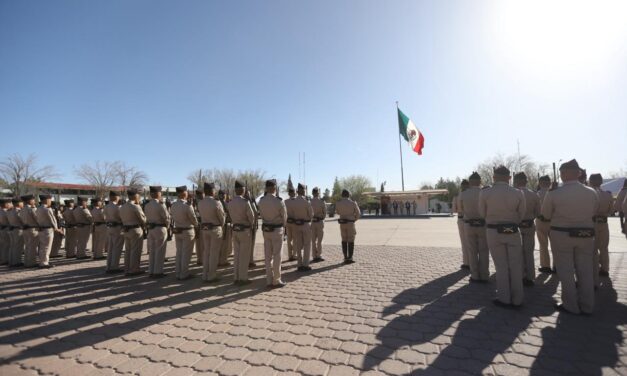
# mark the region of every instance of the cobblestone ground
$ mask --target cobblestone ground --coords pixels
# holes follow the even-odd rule
[[[297,374],[314,375],[399,374],[539,374],[602,375],[627,374],[627,348],[624,337],[627,326],[627,259],[624,252],[611,254],[613,282],[606,278],[597,294],[597,310],[591,318],[558,314],[553,308],[553,295],[558,295],[556,277],[540,275],[533,288],[526,288],[525,307],[516,311],[493,307],[494,281],[486,285],[467,284],[467,274],[458,269],[459,249],[441,248],[357,246],[355,265],[342,265],[339,247],[324,246],[325,262],[314,264],[314,271],[304,274],[296,272],[294,263],[284,263],[284,278],[289,286],[275,290],[266,290],[263,267],[253,269],[254,284],[239,288],[230,284],[231,269],[224,269],[222,284],[206,285],[198,278],[178,283],[171,275],[161,280],[103,274],[103,262],[60,261],[51,271],[0,269],[0,375],[28,374],[93,375],[101,374],[182,375],[194,374],[249,375]],[[172,273],[173,259],[169,259],[167,272]]]

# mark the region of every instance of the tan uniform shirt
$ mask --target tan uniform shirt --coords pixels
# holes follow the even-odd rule
[[[22,210],[18,208],[14,208],[11,210],[7,211],[7,217],[10,225],[14,227],[18,227],[22,228],[23,224],[19,216],[19,212]]]
[[[612,203],[613,198],[611,193],[607,191],[604,191],[600,189],[595,189],[599,198],[599,208],[596,214],[598,216],[607,217],[611,215],[613,210],[613,201]]]
[[[479,212],[479,197],[481,192],[481,188],[477,187],[470,187],[459,195],[458,209],[458,213],[463,215],[465,220],[482,218]]]
[[[151,199],[144,207],[144,212],[146,217],[147,223],[159,225],[169,226],[170,221],[170,217],[168,212],[164,204],[155,199]]]
[[[295,198],[291,198],[291,197],[284,201],[285,208],[286,206],[286,211],[288,218],[295,218],[294,214],[294,210]]]
[[[621,207],[623,212],[627,212],[627,195],[624,199]]]
[[[263,223],[270,224],[281,225],[285,225],[287,217],[287,212],[285,204],[281,199],[272,194],[267,194],[260,199],[259,206],[260,215],[262,219]]]
[[[99,208],[95,207],[91,210],[91,214],[94,223],[101,223],[105,222],[104,216],[104,212],[103,208]]]
[[[121,225],[122,221],[120,215],[120,206],[115,203],[111,202],[105,206],[104,211],[104,217],[106,222],[116,223],[120,223]]]
[[[579,227],[588,228],[593,228],[593,217],[598,210],[599,206],[599,201],[597,193],[591,188],[587,187],[576,181],[565,182],[561,187],[549,192],[546,197],[542,206],[541,212],[544,217],[551,220],[551,225],[557,227],[575,228]]]
[[[73,216],[76,224],[89,224],[93,223],[93,219],[91,214],[90,212],[87,208],[77,207],[73,210]]]
[[[337,202],[335,210],[340,217],[340,219],[346,219],[354,221],[358,220],[360,217],[360,211],[357,203],[349,198],[343,198]]]
[[[119,211],[119,215],[122,222],[124,226],[146,225],[146,218],[144,213],[140,205],[134,203],[129,201],[120,207]]]
[[[623,188],[618,194],[614,209],[619,212],[625,212],[623,205],[624,201],[627,196],[627,188]]]
[[[200,214],[202,223],[206,223],[221,226],[223,226],[225,222],[225,212],[222,203],[218,200],[212,197],[208,196],[202,200],[198,202],[198,210]]]
[[[539,195],[535,192],[525,187],[525,188],[520,189],[524,195],[525,203],[526,208],[525,213],[522,219],[527,220],[532,220],[540,215],[540,200]]]
[[[47,208],[43,204],[36,209],[36,215],[38,226],[43,227],[51,227],[55,230],[58,230],[58,226],[57,221],[55,217],[54,212],[51,208]]]
[[[63,217],[66,224],[67,225],[74,225],[77,223],[76,222],[73,215],[73,210],[75,209],[71,209],[67,207],[66,208],[63,212]]]
[[[247,200],[241,196],[235,196],[231,201],[227,203],[228,208],[233,224],[249,225],[252,226],[255,220],[254,213],[248,200]]]
[[[191,205],[188,205],[186,201],[181,200],[177,200],[172,204],[171,211],[171,218],[174,223],[174,226],[177,228],[185,229],[198,226],[197,218]]]
[[[303,196],[297,196],[294,200],[293,207],[293,211],[294,219],[299,220],[311,221],[313,217],[313,211],[312,206],[307,199]]]
[[[520,190],[515,188],[504,182],[496,182],[491,187],[480,191],[478,210],[480,217],[485,218],[486,224],[498,224],[511,223],[518,224],[524,217],[526,209],[524,194]]]
[[[22,223],[27,226],[32,227],[38,227],[38,224],[36,216],[36,210],[38,210],[34,207],[26,206],[20,211],[19,216],[20,218]]]
[[[313,216],[318,218],[323,219],[326,217],[326,205],[324,201],[321,199],[315,197],[311,199],[311,205],[313,212]]]
[[[5,209],[0,209],[0,226],[8,226],[9,224],[7,212]]]

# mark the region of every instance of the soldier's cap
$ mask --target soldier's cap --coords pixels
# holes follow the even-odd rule
[[[295,192],[295,189],[293,187],[289,187],[291,188],[288,188],[288,192],[291,193]]]
[[[186,192],[188,189],[186,185],[182,185],[184,186],[179,186],[174,189],[176,189],[176,193],[179,193]]]
[[[149,189],[150,193],[155,193],[162,192],[162,187],[160,186],[149,186]]]
[[[468,180],[481,180],[481,176],[475,171],[469,176]]]
[[[516,173],[513,178],[517,181],[526,181],[528,180],[527,176],[525,172],[518,172],[520,173]]]
[[[120,195],[120,193],[115,191],[110,191],[109,194],[110,197],[119,197]]]
[[[4,206],[8,201],[7,199],[1,198],[0,199],[0,206]]]
[[[132,189],[127,189],[127,191],[126,192],[128,197],[130,197],[134,196],[138,194],[138,191],[135,189],[130,188]]]
[[[317,193],[319,192],[319,188],[318,187],[314,187],[312,190],[312,193]]]
[[[22,200],[18,198],[12,198],[11,201],[14,205],[19,204],[21,201],[22,203]]]
[[[341,196],[344,197],[349,197],[350,195],[350,191],[346,189],[343,189],[341,193]]]
[[[270,180],[266,180],[265,185],[266,188],[276,187],[277,184],[276,179],[268,179]]]
[[[195,192],[196,194],[197,195],[202,195],[204,194],[204,190],[200,188],[198,188],[198,190],[197,188]]]
[[[297,190],[305,190],[305,186],[303,184],[299,183],[297,187]]]
[[[98,202],[102,202],[102,199],[98,197],[94,198],[92,198],[91,201],[92,204],[94,204]]]
[[[225,190],[224,192],[221,188],[218,192],[218,195],[225,195]]]
[[[544,175],[539,178],[540,183],[541,182],[550,182],[551,180],[551,179],[548,175]]]
[[[77,203],[80,204],[84,202],[88,202],[88,199],[86,197],[78,196],[77,199]]]
[[[39,196],[39,200],[42,201],[49,199],[50,199],[53,197],[49,194],[40,194]]]
[[[209,193],[211,190],[215,189],[215,184],[213,183],[209,183],[205,182],[203,186],[204,190],[205,193]]]
[[[503,177],[510,176],[510,170],[506,167],[502,165],[501,165],[494,169],[494,175],[503,176]]]
[[[461,185],[464,186],[469,184],[469,181],[467,179],[463,179],[461,182]]]
[[[234,184],[234,186],[236,189],[239,188],[244,188],[244,184],[243,184],[238,180],[236,180]]]
[[[603,181],[602,175],[600,173],[590,174],[589,179],[591,181]]]
[[[565,170],[581,170],[577,161],[575,160],[577,159],[573,159],[571,160],[566,162],[562,164],[559,168],[560,171]]]
[[[65,200],[63,200],[65,205],[67,206],[68,205],[71,203],[71,200],[67,199]]]
[[[23,202],[28,202],[26,201],[34,200],[35,198],[35,196],[31,194],[27,195],[24,195],[20,197]]]

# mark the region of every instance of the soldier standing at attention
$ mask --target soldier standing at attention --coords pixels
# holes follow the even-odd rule
[[[128,201],[119,208],[119,213],[124,233],[124,246],[125,250],[124,259],[126,276],[137,276],[146,272],[140,269],[141,256],[143,249],[143,228],[146,223],[146,218],[140,204],[140,196],[138,191],[134,189],[127,189]]]
[[[56,218],[52,209],[50,208],[51,204],[51,196],[46,194],[47,195],[40,195],[40,205],[36,212],[38,226],[38,237],[39,243],[38,247],[39,255],[39,267],[45,269],[54,267],[49,262],[49,256],[53,240],[54,232],[60,231]]]
[[[562,186],[548,193],[544,201],[541,211],[544,217],[551,220],[550,242],[554,248],[555,261],[557,272],[562,288],[562,303],[556,306],[557,310],[578,314],[582,312],[586,314],[592,313],[594,306],[594,284],[593,277],[594,223],[592,219],[599,209],[599,201],[597,193],[579,182],[580,170],[578,163],[575,159],[560,165],[560,175],[563,182]]]
[[[601,174],[591,174],[589,179],[590,185],[596,192],[599,198],[599,208],[594,217],[595,241],[595,250],[593,254],[594,259],[593,266],[593,274],[596,288],[599,286],[599,276],[609,277],[609,228],[607,220],[613,209],[612,196],[611,192],[601,190],[601,186],[603,179]]]
[[[249,201],[251,208],[253,211],[254,218],[253,225],[251,229],[251,247],[249,264],[249,268],[257,267],[254,261],[254,251],[255,247],[256,235],[258,227],[259,211],[257,204],[254,198],[251,198],[250,190],[246,187],[245,189],[244,198]]]
[[[189,267],[194,246],[195,228],[199,225],[194,210],[187,200],[188,196],[187,186],[180,186],[175,188],[179,199],[171,205],[171,219],[174,224],[174,233],[176,248],[176,259],[175,272],[177,280],[185,280],[194,277],[189,274]]]
[[[320,262],[325,260],[321,257],[322,249],[322,243],[324,232],[324,220],[326,217],[326,204],[320,197],[319,187],[314,187],[312,191],[313,198],[311,200],[311,204],[313,212],[312,229],[312,240],[313,258],[312,262]]]
[[[459,202],[460,200],[461,192],[464,192],[469,186],[469,181],[465,179],[461,181],[460,190],[459,194],[453,198],[452,203],[452,211],[457,213],[457,223],[460,240],[462,251],[462,262],[461,269],[465,269],[469,270],[469,260],[467,242],[466,237],[464,231],[464,216]]]
[[[58,224],[59,229],[58,231],[54,231],[53,236],[53,241],[49,258],[55,258],[64,257],[60,253],[60,251],[63,239],[65,237],[64,232],[65,225],[63,217],[60,211],[57,203],[52,202],[50,207],[54,214],[57,221],[57,226]]]
[[[65,223],[65,244],[66,258],[76,258],[76,239],[77,241],[76,233],[77,229],[75,225],[76,223],[74,219],[73,213],[74,207],[74,199],[64,200],[65,208],[64,206],[63,216]]]
[[[519,307],[523,301],[523,265],[522,242],[518,227],[526,213],[524,194],[520,190],[510,186],[509,182],[511,178],[509,170],[505,166],[500,166],[494,170],[494,185],[481,191],[479,201],[479,215],[485,219],[487,228],[486,232],[487,242],[496,270],[497,298],[493,302],[499,306],[508,306]]]
[[[225,211],[225,223],[223,227],[223,234],[221,247],[220,256],[219,266],[226,266],[230,265],[227,258],[231,255],[232,247],[232,229],[231,225],[232,223],[231,219],[226,202],[226,193],[222,190],[218,190],[218,198],[222,205]]]
[[[119,266],[121,256],[125,241],[123,232],[122,231],[122,221],[120,216],[119,193],[114,191],[110,191],[109,196],[109,202],[104,209],[104,218],[106,222],[108,239],[107,244],[107,264],[106,273],[112,274],[124,271]]]
[[[23,266],[22,259],[22,255],[24,252],[23,224],[19,216],[19,214],[23,207],[23,202],[19,199],[12,199],[12,206],[7,213],[10,226],[11,226],[10,236],[11,242],[10,241],[9,264],[10,267],[18,267]]]
[[[623,202],[621,208],[623,212],[627,212],[627,198],[626,196],[623,200]],[[623,232],[626,236],[627,239],[627,223],[626,221],[623,225]]]
[[[10,225],[8,221],[8,217],[7,212],[10,206],[11,201],[7,199],[0,199],[0,265],[4,265],[8,264],[10,248]]]
[[[535,278],[534,252],[535,242],[535,229],[534,220],[540,213],[540,201],[537,193],[527,188],[528,180],[525,172],[519,172],[514,177],[514,186],[519,189],[523,193],[525,200],[525,205],[526,209],[522,220],[519,225],[522,239],[523,269],[523,286],[533,286]]]
[[[459,204],[459,209],[463,213],[465,222],[464,231],[468,253],[468,258],[471,275],[470,282],[476,282],[487,283],[489,276],[489,252],[487,242],[485,224],[485,220],[479,212],[479,198],[481,191],[481,177],[477,172],[473,172],[469,178],[469,188],[460,193]]]
[[[354,243],[356,234],[355,223],[360,217],[360,210],[358,204],[350,198],[350,192],[344,188],[341,193],[341,199],[336,204],[336,212],[339,216],[338,222],[340,225],[342,251],[344,256],[344,263],[349,264],[353,263]]]
[[[222,243],[223,232],[223,228],[225,221],[225,213],[221,202],[214,197],[216,192],[214,183],[204,183],[204,190],[205,198],[198,202],[198,209],[201,219],[200,232],[199,236],[203,236],[203,265],[202,280],[206,282],[215,282],[219,280],[217,276],[217,271]]]
[[[619,220],[621,232],[627,235],[627,231],[625,228],[625,209],[623,208],[623,204],[627,196],[627,179],[625,179],[623,183],[623,187],[618,193],[614,208],[619,214]]]
[[[555,261],[555,256],[553,255],[551,249],[551,257],[549,252],[549,243],[550,221],[540,214],[536,220],[536,231],[539,245],[540,259],[540,268],[537,270],[543,273],[552,273],[556,270],[551,267],[551,258]],[[547,175],[539,177],[539,184],[540,188],[538,193],[539,199],[539,204],[541,209],[544,200],[551,187],[551,178]]]
[[[204,247],[203,242],[203,238],[199,230],[196,235],[194,248],[196,256],[196,265],[202,265],[204,257],[203,258]],[[204,190],[199,186],[195,193],[195,198],[193,207],[198,223],[201,223],[201,217],[198,208],[198,203],[205,198]]]
[[[21,197],[21,198],[25,205],[19,214],[23,225],[23,234],[25,247],[24,252],[24,265],[28,268],[37,267],[38,245],[39,245],[38,234],[38,224],[36,214],[35,195],[26,195]]]
[[[77,259],[86,259],[90,257],[86,255],[87,244],[89,240],[93,219],[89,210],[87,207],[87,198],[78,196],[77,201],[77,207],[74,209],[73,214],[76,226],[76,251]]]
[[[235,181],[235,196],[227,205],[233,223],[232,227],[233,231],[234,275],[234,284],[241,285],[249,284],[248,275],[248,266],[250,259],[251,243],[251,228],[255,219],[253,211],[248,200],[243,197],[245,187],[240,181]]]
[[[147,246],[149,257],[149,276],[152,278],[161,278],[167,275],[163,273],[167,241],[167,231],[170,221],[169,214],[165,206],[161,201],[162,193],[162,186],[150,186],[149,189],[151,198],[144,208],[146,218],[148,234],[147,239]]]
[[[105,224],[104,211],[102,205],[102,200],[98,198],[91,199],[92,205],[91,215],[93,219],[92,251],[92,256],[94,260],[98,260],[107,259],[104,255],[107,235],[107,229]]]
[[[297,260],[296,253],[294,247],[294,227],[292,218],[293,218],[292,214],[293,208],[295,201],[296,191],[292,188],[288,188],[288,194],[289,198],[283,203],[285,204],[288,218],[287,219],[287,223],[285,228],[287,240],[287,245],[288,261],[293,261]]]
[[[272,288],[279,288],[286,285],[281,279],[281,268],[283,227],[286,225],[287,215],[285,205],[281,199],[276,196],[277,185],[276,180],[272,180],[267,180],[265,184],[266,190],[266,194],[261,199],[259,205],[259,210],[262,221],[262,228],[264,240],[264,249],[267,285]]]
[[[313,210],[311,205],[305,196],[305,186],[299,183],[297,187],[297,192],[298,196],[296,197],[288,210],[288,221],[292,218],[292,225],[294,237],[294,250],[297,256],[298,267],[297,271],[310,271],[311,267],[309,266],[311,254],[311,222],[313,215]]]

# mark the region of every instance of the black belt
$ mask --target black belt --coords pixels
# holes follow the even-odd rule
[[[550,222],[550,219],[547,219],[542,215],[541,215],[536,218],[543,222]]]
[[[22,227],[20,226],[9,226],[9,230],[12,231],[18,229],[22,229]]]
[[[265,232],[271,232],[278,228],[282,228],[284,226],[281,224],[277,224],[263,223],[262,226],[262,231]]]
[[[605,216],[594,216],[593,219],[594,222],[597,223],[601,224],[603,223],[607,223],[608,218]]]
[[[141,228],[141,225],[124,225],[122,226],[125,231],[127,231],[133,229]]]
[[[534,224],[534,220],[532,219],[525,219],[524,221],[523,219],[519,225],[520,228],[532,228]]]
[[[211,230],[218,227],[222,227],[219,225],[218,225],[210,223],[201,223],[201,229],[204,230]]]
[[[459,215],[458,213],[457,217],[458,219],[462,219],[465,217],[463,215]]]
[[[509,223],[507,224],[487,224],[486,227],[490,229],[496,229],[498,233],[503,234],[514,234],[518,232],[518,225],[516,224]]]
[[[81,224],[76,224],[76,227],[81,228],[86,227],[84,226],[88,226],[91,224],[87,223],[79,223]]]
[[[293,219],[295,218],[287,218],[287,223],[292,224],[293,224],[295,220]]]
[[[93,222],[94,226],[100,226],[105,224],[105,222],[94,222],[94,224]]]
[[[41,230],[54,228],[51,226],[39,226],[38,229]]]
[[[0,230],[8,229],[9,227],[10,226],[6,226],[2,225],[1,227],[0,225]]]
[[[590,238],[594,236],[595,232],[593,228],[577,228],[563,227],[551,226],[551,230],[553,231],[566,232],[568,233],[570,237],[583,238]]]
[[[65,227],[69,229],[77,227],[75,226],[77,225],[70,224],[66,224]]]
[[[240,224],[233,224],[232,227],[234,232],[240,232],[245,230],[251,227],[250,225]]]
[[[122,225],[121,223],[117,222],[107,222],[106,225],[108,227],[117,227]]]
[[[468,224],[472,227],[484,227],[485,225],[485,220],[483,219],[470,219],[463,221]]]
[[[312,222],[318,222],[323,221],[323,218],[317,217],[313,217]]]
[[[25,230],[32,228],[36,228],[37,226],[24,225],[23,227],[22,225],[22,229]]]
[[[158,224],[152,223],[148,223],[147,225],[148,229],[152,229],[158,227],[166,227],[166,225],[164,224]]]
[[[345,219],[340,219],[342,218],[338,219],[338,223],[342,224],[353,223],[355,222],[355,220]]]

